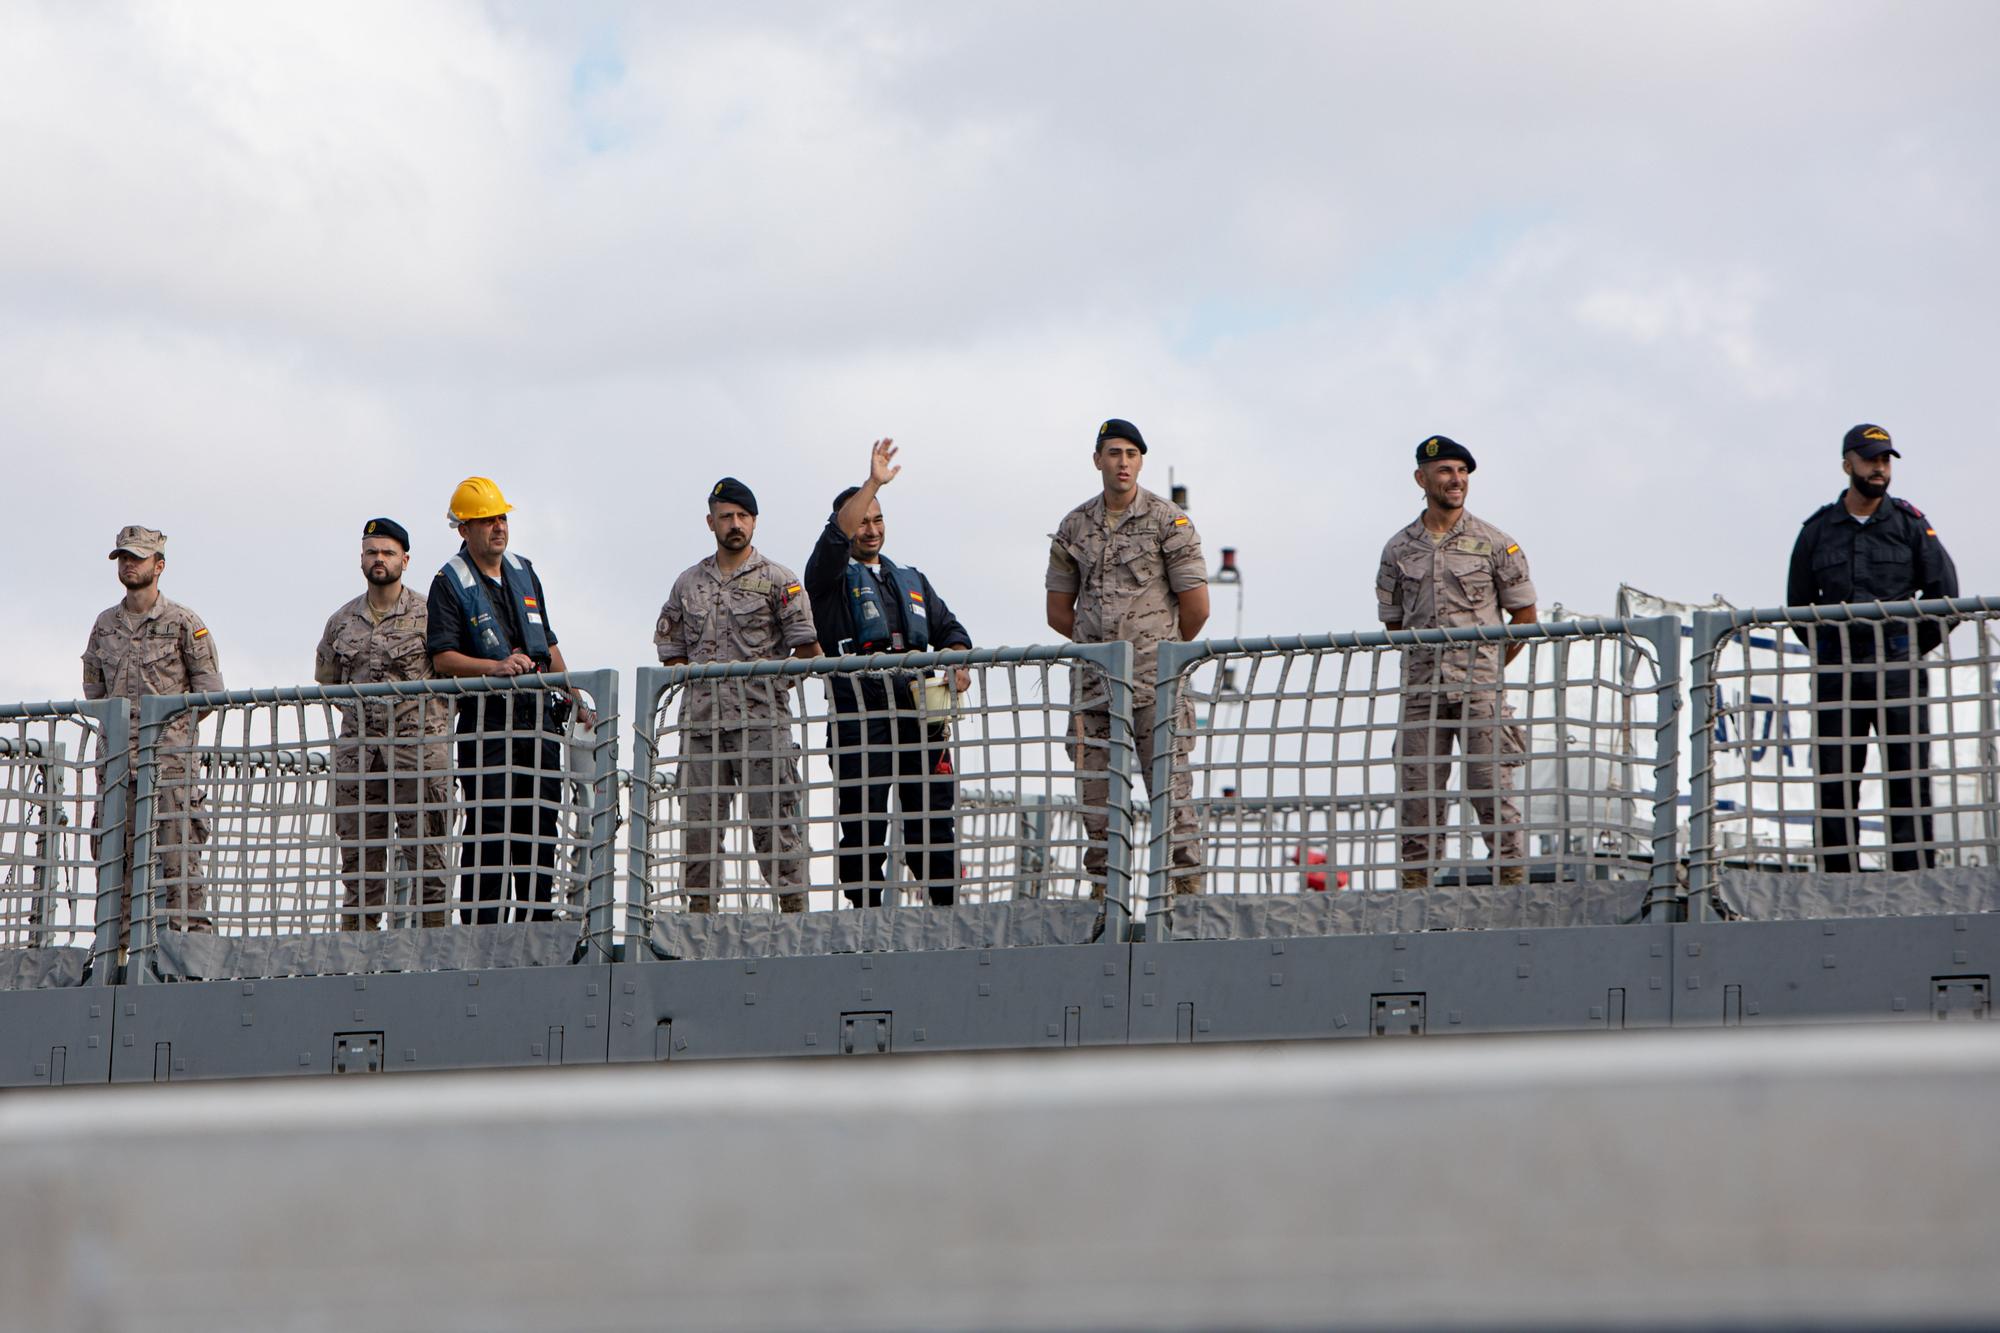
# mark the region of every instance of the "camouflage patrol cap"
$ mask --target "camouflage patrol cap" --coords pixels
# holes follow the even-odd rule
[[[1442,460],[1459,460],[1466,463],[1468,472],[1476,471],[1477,465],[1473,455],[1466,448],[1450,438],[1442,435],[1433,435],[1420,442],[1416,449],[1416,462],[1421,465]]]
[[[1881,426],[1870,423],[1862,423],[1851,428],[1843,437],[1842,453],[1855,452],[1864,460],[1870,460],[1885,454],[1895,457],[1901,456],[1894,446],[1889,432]]]
[[[163,554],[167,536],[158,530],[136,525],[129,525],[119,529],[109,558],[115,559],[122,554],[129,554],[142,559]]]

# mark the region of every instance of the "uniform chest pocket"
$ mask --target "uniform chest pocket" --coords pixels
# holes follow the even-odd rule
[[[177,657],[180,651],[179,634],[167,633],[146,635],[140,642],[137,649],[139,660],[144,664],[150,666],[163,664]]]
[[[1164,570],[1158,546],[1157,533],[1135,532],[1124,538],[1110,553],[1115,576],[1125,587],[1142,587],[1156,580]]]
[[[725,595],[723,603],[734,638],[747,647],[754,649],[769,645],[775,635],[769,593],[750,589],[733,589]]]
[[[384,665],[393,678],[402,679],[423,678],[427,673],[427,653],[424,632],[406,629],[387,633],[382,636],[381,649]]]
[[[1435,557],[1431,553],[1413,551],[1402,554],[1397,560],[1396,567],[1399,579],[1405,582],[1421,582],[1430,578]]]
[[[709,595],[704,594],[688,598],[681,607],[681,621],[684,636],[690,644],[701,639],[713,619],[714,611]]]
[[[1862,554],[1860,586],[1855,591],[1858,596],[1886,599],[1899,599],[1915,591],[1916,583],[1914,559],[1907,547],[1882,545],[1864,549]]]
[[[1482,606],[1491,599],[1494,589],[1494,578],[1488,562],[1482,557],[1446,556],[1446,570],[1462,597],[1471,605]]]
[[[366,655],[370,637],[367,631],[359,628],[350,628],[336,637],[333,647],[333,654],[337,664],[351,674]]]

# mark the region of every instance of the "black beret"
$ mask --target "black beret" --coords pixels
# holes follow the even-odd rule
[[[1147,445],[1138,428],[1127,420],[1113,418],[1103,422],[1098,430],[1096,440],[1097,447],[1101,447],[1107,439],[1124,439],[1134,444],[1144,456],[1147,452]]]
[[[1894,448],[1889,432],[1881,426],[1870,423],[1862,423],[1851,428],[1843,437],[1842,454],[1851,451],[1859,453],[1863,459],[1872,459],[1886,453],[1897,458],[1902,455]]]
[[[370,519],[364,526],[362,538],[377,537],[384,537],[392,539],[399,543],[407,553],[410,548],[409,534],[404,526],[392,519],[384,517]]]
[[[708,498],[710,504],[725,503],[737,505],[753,516],[758,515],[758,506],[754,495],[748,487],[734,477],[725,477],[715,484]]]
[[[1459,460],[1466,463],[1468,472],[1476,471],[1477,464],[1472,454],[1463,446],[1446,436],[1434,435],[1427,438],[1416,447],[1415,456],[1419,465],[1440,460]]]

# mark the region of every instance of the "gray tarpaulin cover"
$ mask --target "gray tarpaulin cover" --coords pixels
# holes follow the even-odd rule
[[[582,931],[577,922],[543,922],[499,925],[454,925],[436,928],[337,933],[250,939],[162,929],[156,956],[158,974],[167,979],[187,980],[463,970],[568,964],[576,955]]]
[[[1291,895],[1210,895],[1172,900],[1172,923],[1175,938],[1230,939],[1412,933],[1435,929],[1484,929],[1607,926],[1638,921],[1648,886],[1639,882],[1589,882],[1496,886],[1445,887],[1402,891],[1356,891]]]
[[[2000,910],[2000,869],[1979,866],[1917,871],[1863,872],[1859,873],[1724,871],[1717,877],[1717,895],[1738,914],[1749,920],[1768,920],[1969,914]]]
[[[701,916],[677,913],[656,915],[649,938],[655,955],[667,959],[704,959],[1087,944],[1102,904],[1075,900],[1018,900],[940,909],[912,906],[784,915],[768,912]]]
[[[75,986],[83,981],[89,962],[89,950],[82,948],[37,947],[0,951],[0,990],[21,990]]]

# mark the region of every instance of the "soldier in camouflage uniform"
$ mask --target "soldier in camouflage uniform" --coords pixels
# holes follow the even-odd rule
[[[124,698],[130,701],[132,725],[131,754],[137,776],[139,700],[144,695],[219,692],[225,688],[212,635],[197,613],[162,596],[156,584],[165,567],[165,534],[135,525],[120,529],[109,557],[118,562],[118,576],[126,591],[123,600],[96,617],[83,657],[83,691],[86,699]],[[214,925],[205,914],[198,848],[210,838],[203,793],[191,780],[191,748],[195,742],[193,712],[171,718],[160,732],[155,771],[153,897],[156,912],[165,908],[165,926],[208,932]],[[134,823],[128,818],[124,832],[129,886]]]
[[[1501,694],[1504,666],[1520,649],[1518,643],[1408,648],[1402,654],[1402,711],[1398,742],[1403,888],[1426,888],[1439,847],[1454,745],[1464,753],[1464,780],[1490,853],[1498,851],[1500,884],[1519,884],[1525,881],[1524,844],[1511,771],[1523,758],[1518,727],[1508,724]],[[1415,479],[1427,498],[1420,517],[1390,538],[1382,553],[1376,588],[1380,618],[1390,630],[1501,625],[1503,609],[1512,624],[1536,621],[1536,594],[1525,555],[1511,537],[1463,508],[1475,462],[1468,450],[1446,437],[1433,435],[1417,446]]]
[[[792,680],[783,676],[690,682],[681,701],[681,785],[684,795],[686,856],[684,885],[690,912],[712,913],[720,824],[729,817],[736,790],[743,788],[760,868],[786,914],[806,910],[804,846],[799,824],[801,776],[787,701]],[[735,478],[724,478],[709,492],[707,524],[716,541],[716,552],[678,575],[658,619],[654,641],[662,665],[698,664],[818,656],[818,638],[810,605],[794,575],[752,547],[758,509],[754,494]]]
[[[1151,784],[1158,643],[1193,640],[1206,622],[1209,606],[1207,578],[1198,534],[1182,509],[1136,484],[1148,448],[1136,426],[1116,418],[1101,424],[1092,457],[1102,477],[1102,493],[1067,513],[1054,534],[1045,581],[1048,624],[1058,633],[1081,644],[1131,640],[1135,649],[1134,717],[1139,773]],[[1085,868],[1093,879],[1092,897],[1104,896],[1108,781],[1100,775],[1108,768],[1110,728],[1108,686],[1096,673],[1084,673],[1073,723],[1081,742],[1072,751],[1081,775],[1086,835]],[[1170,874],[1175,895],[1201,892],[1198,825],[1191,799],[1191,777],[1183,762],[1193,746],[1192,699],[1181,693],[1171,783],[1173,798]]]
[[[445,841],[450,793],[448,741],[449,707],[443,697],[355,700],[341,704],[339,737],[334,747],[334,827],[339,841],[344,894],[341,930],[373,930],[386,911],[390,816],[393,809],[396,838],[407,858],[421,865],[422,924],[428,928],[446,925]],[[315,656],[315,679],[323,685],[434,679],[426,644],[427,600],[401,583],[409,562],[407,529],[392,520],[378,517],[364,525],[360,561],[368,589],[329,616]]]

